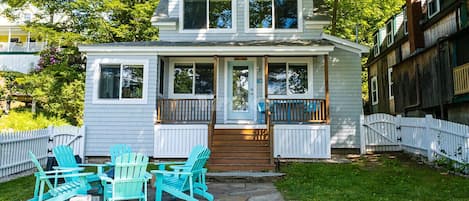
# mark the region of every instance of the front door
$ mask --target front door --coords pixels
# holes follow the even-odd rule
[[[255,105],[254,100],[254,73],[253,68],[254,64],[253,61],[229,61],[228,65],[227,104],[228,120],[254,120]]]

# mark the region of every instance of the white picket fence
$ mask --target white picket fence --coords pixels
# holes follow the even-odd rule
[[[433,117],[429,115],[424,118],[418,118],[395,116],[384,114],[374,114],[367,116],[362,116],[361,121],[361,150],[363,154],[369,151],[405,151],[426,156],[431,161],[437,156],[442,156],[465,164],[469,163],[469,126],[432,118]]]
[[[0,181],[12,175],[30,170],[34,167],[27,152],[32,151],[36,156],[43,166],[45,165],[48,156],[52,156],[51,151],[55,146],[62,145],[69,145],[74,149],[74,153],[84,159],[85,136],[84,127],[81,128],[72,126],[63,126],[59,127],[51,127],[44,129],[27,131],[9,132],[0,132]]]

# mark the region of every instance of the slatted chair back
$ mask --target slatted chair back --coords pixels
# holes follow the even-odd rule
[[[29,155],[31,160],[35,166],[38,172],[36,173],[40,176],[46,176],[45,172],[40,163],[37,159],[35,155],[30,151],[29,150]],[[45,180],[45,182],[49,189],[52,189],[53,187],[52,183],[48,180]]]
[[[115,162],[115,169],[113,182],[112,197],[115,198],[126,198],[130,199],[138,197],[142,195],[142,189],[145,185],[148,178],[146,178],[146,169],[148,164],[149,158],[140,153],[127,153],[116,157]]]
[[[114,164],[117,157],[123,154],[127,153],[131,153],[132,151],[131,147],[129,145],[125,144],[117,144],[110,147],[110,151],[111,163]]]
[[[73,150],[70,146],[60,145],[53,148],[53,153],[56,159],[58,165],[62,168],[79,168],[79,166],[77,162],[76,161],[75,156]],[[66,178],[64,179],[68,182],[78,179],[76,178]],[[78,171],[73,172],[77,174]]]
[[[191,155],[185,165],[186,168],[182,168],[182,172],[191,172],[193,175],[193,180],[192,182],[194,183],[198,180],[205,170],[204,167],[210,156],[211,151],[206,147],[202,146],[198,146],[193,148],[196,149],[192,151]],[[180,181],[182,181],[182,185],[180,186],[180,190],[184,191],[189,189],[190,187],[190,180],[188,176],[182,176]]]

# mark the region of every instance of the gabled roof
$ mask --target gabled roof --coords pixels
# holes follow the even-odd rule
[[[369,53],[369,47],[343,39],[338,37],[323,33],[322,35],[322,39],[329,41],[340,48],[341,48],[354,52],[361,54],[365,54]]]

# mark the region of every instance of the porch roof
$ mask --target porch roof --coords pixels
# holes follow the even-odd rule
[[[327,40],[278,40],[276,41],[193,41],[183,42],[161,41],[131,42],[106,43],[89,45],[83,45],[79,46],[80,51],[88,53],[152,53],[164,56],[211,56],[215,55],[224,56],[261,56],[265,55],[280,56],[288,56],[292,55],[296,56],[307,55],[324,55],[334,50],[334,45]]]

